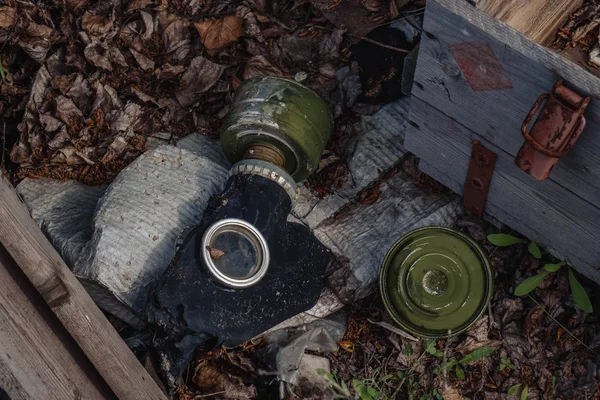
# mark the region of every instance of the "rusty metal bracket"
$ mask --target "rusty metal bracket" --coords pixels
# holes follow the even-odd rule
[[[478,216],[482,216],[496,160],[497,157],[495,153],[486,148],[477,141],[473,141],[472,152],[469,166],[463,190],[463,206]]]
[[[519,151],[515,161],[520,168],[536,179],[541,180],[548,178],[549,174],[560,158],[565,156],[569,152],[584,130],[586,121],[583,114],[590,101],[590,97],[583,97],[563,85],[563,80],[558,80],[549,94],[542,94],[535,103],[522,124],[522,133],[526,140]],[[543,103],[541,110],[531,129],[528,127]]]

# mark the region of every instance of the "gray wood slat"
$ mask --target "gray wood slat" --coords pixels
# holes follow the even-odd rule
[[[453,14],[437,3],[431,2],[428,6],[424,23],[425,34],[422,41],[412,95],[422,99],[450,116],[459,123],[476,132],[514,157],[524,141],[520,128],[523,120],[539,95],[548,92],[559,77],[553,71],[558,64],[562,65],[566,61],[550,65],[537,62],[507,46],[490,35],[469,24],[462,18]],[[587,127],[572,151],[557,164],[549,178],[595,205],[600,205],[600,102],[593,99],[586,113]],[[509,89],[474,92],[463,74],[447,45],[464,42],[488,42],[514,87]],[[597,78],[586,72],[586,89],[594,90]],[[578,83],[574,78],[566,78],[569,84]],[[445,134],[452,134],[452,126],[447,126]],[[596,98],[600,93],[600,84],[596,89]],[[571,69],[577,64],[569,63]]]
[[[419,99],[413,97],[409,119],[411,127],[407,133],[405,141],[406,148],[422,158],[428,164],[441,173],[432,173],[433,177],[461,194],[468,167],[471,151],[472,142],[479,139],[485,147],[496,153],[498,157],[489,191],[486,212],[537,242],[558,257],[565,260],[585,275],[600,283],[600,210],[552,181],[536,181],[515,166],[513,156],[493,145],[478,134],[455,122],[443,113]],[[451,123],[454,127],[452,134],[448,134],[447,128]],[[433,172],[426,167],[427,172]]]
[[[114,399],[113,395],[73,340],[4,248],[0,244],[0,385],[13,400],[43,399],[48,400],[89,400]]]
[[[60,257],[29,214],[28,210],[6,178],[0,174],[0,238],[0,242],[43,298],[117,397],[122,400],[167,400],[166,396],[135,357],[116,331]]]

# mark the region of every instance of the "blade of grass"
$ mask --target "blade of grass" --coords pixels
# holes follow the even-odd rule
[[[527,295],[535,304],[541,308],[543,312],[549,316],[553,321],[579,343],[587,349],[600,357],[600,353],[596,351],[591,348],[576,336],[567,328],[557,320],[538,302],[531,295]]]
[[[530,242],[528,246],[528,251],[534,258],[539,259],[542,257],[541,251],[538,245],[534,242]]]
[[[546,264],[544,267],[546,271],[551,272],[555,272],[559,270],[559,269],[567,263],[563,262],[559,262],[561,263],[551,264]]]
[[[459,364],[466,364],[483,359],[491,354],[496,350],[496,346],[484,346],[477,349],[472,352],[464,357],[460,361],[459,359]]]
[[[510,395],[515,395],[520,387],[521,385],[522,384],[517,384],[515,385],[514,385],[509,388],[507,393]]]
[[[507,234],[491,234],[487,236],[489,242],[496,246],[508,246],[521,243],[526,243],[529,241]]]
[[[517,296],[521,296],[529,294],[532,291],[549,275],[549,271],[544,271],[539,274],[529,278],[520,283],[515,289],[514,294]]]
[[[573,295],[575,301],[579,308],[588,313],[592,313],[593,308],[587,293],[581,284],[577,279],[573,273],[572,268],[569,267],[568,270],[569,280],[571,291]]]

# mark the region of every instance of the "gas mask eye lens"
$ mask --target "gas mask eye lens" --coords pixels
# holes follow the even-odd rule
[[[242,288],[249,287],[257,283],[263,278],[267,271],[270,259],[268,246],[263,236],[251,223],[238,219],[230,218],[218,221],[208,228],[202,239],[202,259],[206,270],[217,283],[233,288]]]
[[[214,236],[210,245],[209,254],[218,270],[224,274],[233,278],[242,279],[251,277],[257,271],[257,250],[252,241],[243,234],[236,231],[224,231]]]

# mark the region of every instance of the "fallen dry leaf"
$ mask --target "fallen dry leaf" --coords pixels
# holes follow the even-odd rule
[[[143,70],[148,71],[153,70],[155,66],[155,62],[153,60],[130,47],[130,51],[139,65]]]
[[[246,65],[243,75],[243,79],[246,80],[258,76],[282,76],[282,71],[278,68],[270,63],[267,58],[261,55],[259,55],[251,58]]]
[[[172,54],[175,59],[182,60],[186,57],[190,50],[190,36],[188,28],[188,22],[180,19],[177,19],[168,25],[162,34],[161,40],[164,52],[167,54]]]
[[[170,79],[174,78],[182,73],[186,68],[180,65],[174,66],[168,63],[166,63],[162,68],[155,70],[155,74],[159,79],[163,80]]]
[[[244,20],[236,15],[230,15],[221,19],[209,20],[193,23],[200,36],[202,44],[209,50],[214,50],[222,48],[235,41],[243,34],[242,24]]]
[[[442,389],[441,393],[444,400],[462,400],[464,399],[457,388],[451,387],[447,387],[443,389]]]
[[[215,260],[219,260],[221,258],[225,255],[225,252],[219,249],[213,247],[207,246],[207,249],[209,252],[211,259]]]
[[[102,159],[102,163],[107,163],[112,161],[118,158],[126,149],[128,145],[127,141],[122,137],[118,137],[110,144],[106,153]]]
[[[17,15],[17,7],[0,6],[0,27],[1,29],[12,27],[16,23]]]
[[[143,8],[147,6],[153,2],[152,0],[132,0],[128,2],[127,7],[127,11],[129,12],[137,10]]]
[[[360,203],[364,205],[369,205],[375,203],[379,198],[381,194],[381,191],[378,184],[373,186],[360,193],[359,198]]]
[[[71,137],[68,133],[66,128],[67,127],[63,125],[60,129],[48,143],[48,147],[52,150],[57,150],[64,147],[71,142]]]
[[[245,386],[241,378],[237,376],[231,375],[219,370],[216,366],[210,364],[198,366],[196,373],[192,379],[194,383],[203,389],[207,390],[207,393],[222,392],[221,395],[225,398],[229,399],[246,400],[255,399],[257,395],[256,389],[253,385]]]
[[[113,21],[109,18],[105,16],[95,14],[87,10],[82,17],[82,28],[88,35],[93,36],[101,36],[107,33],[113,26]]]
[[[181,78],[180,86],[175,95],[181,106],[186,107],[196,102],[201,94],[212,87],[216,82],[226,68],[222,65],[214,63],[204,57],[198,56],[192,60],[188,68]]]
[[[68,8],[69,8],[73,11],[77,11],[79,10],[88,3],[88,0],[64,0],[64,1]]]
[[[64,126],[64,123],[50,115],[45,114],[41,114],[39,117],[40,123],[47,133],[48,132],[54,132],[58,130],[60,128]]]
[[[19,44],[21,47],[30,57],[39,62],[43,62],[51,45],[51,38],[54,31],[51,27],[41,24],[36,23],[29,19],[24,22],[25,26],[25,33],[19,37]]]
[[[248,37],[255,38],[259,42],[264,42],[265,38],[259,26],[258,20],[255,14],[250,7],[243,6],[239,6],[235,14],[243,20],[243,27],[244,35]]]
[[[353,352],[354,350],[354,345],[352,342],[348,341],[338,341],[337,343],[340,347],[342,349],[347,352]]]
[[[56,116],[63,122],[67,125],[69,131],[72,135],[76,134],[79,130],[82,122],[83,115],[81,111],[77,107],[72,100],[66,97],[61,95],[56,98]]]

